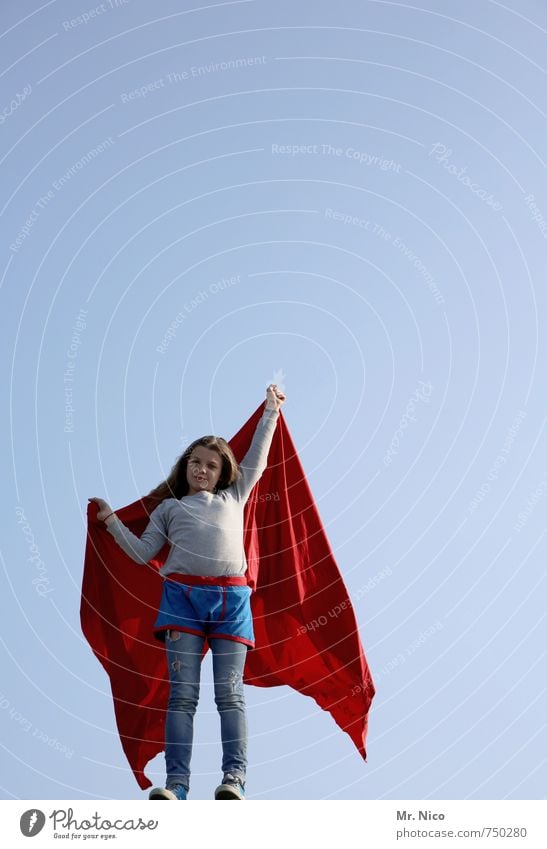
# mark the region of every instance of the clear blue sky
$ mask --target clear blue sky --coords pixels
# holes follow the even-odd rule
[[[1,565],[4,580],[1,793],[8,799],[142,798],[120,747],[107,678],[80,633],[79,612],[87,498],[100,495],[119,508],[162,481],[188,441],[207,432],[231,437],[261,402],[268,382],[281,383],[287,395],[284,413],[353,602],[377,691],[371,712],[366,765],[326,713],[289,688],[247,688],[250,734],[249,797],[261,799],[537,799],[545,795],[545,580],[547,481],[545,418],[547,192],[545,186],[545,5],[540,2],[324,2],[311,4],[246,0],[209,5],[133,0],[100,3],[20,0],[0,10],[1,253],[3,502]],[[207,657],[196,729],[192,798],[209,798],[220,776],[219,729]],[[163,783],[163,754],[150,765],[149,776]]]

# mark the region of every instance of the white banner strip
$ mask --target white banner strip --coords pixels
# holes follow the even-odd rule
[[[546,800],[532,801],[453,800],[424,802],[417,800],[382,801],[247,801],[243,806],[211,810],[206,809],[217,804],[213,801],[189,801],[160,806],[147,801],[103,801],[1,800],[3,846],[29,846],[28,839],[36,837],[36,848],[52,845],[83,844],[121,846],[193,846],[197,849],[214,849],[228,843],[240,849],[275,846],[284,849],[301,846],[317,849],[339,849],[343,847],[379,849],[394,847],[447,847],[498,846],[513,849],[547,849],[547,804]]]

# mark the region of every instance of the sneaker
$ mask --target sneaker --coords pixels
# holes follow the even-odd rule
[[[158,787],[151,790],[149,794],[149,800],[187,800],[187,791],[183,784],[176,784],[168,788],[162,788]]]
[[[240,777],[228,773],[224,775],[222,783],[216,788],[214,796],[215,800],[245,800],[245,786]]]

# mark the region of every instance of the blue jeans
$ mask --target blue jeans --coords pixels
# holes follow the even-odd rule
[[[179,783],[189,789],[190,771],[193,737],[193,721],[199,697],[201,658],[205,638],[186,632],[167,630],[165,641],[170,684],[170,691],[165,729],[166,787]],[[210,639],[213,662],[214,691],[215,701],[220,716],[222,748],[223,753],[222,768],[223,773],[229,772],[240,777],[245,782],[247,762],[247,725],[244,695],[243,672],[247,649],[246,645],[235,641],[221,638]]]

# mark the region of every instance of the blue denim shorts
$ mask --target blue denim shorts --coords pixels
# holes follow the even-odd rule
[[[251,588],[240,578],[237,583],[232,579],[200,579],[195,576],[178,576],[173,580],[169,577],[164,580],[160,607],[153,628],[154,635],[160,642],[165,642],[165,632],[170,629],[182,631],[209,638],[224,638],[243,643],[253,649],[255,642],[250,602]]]

